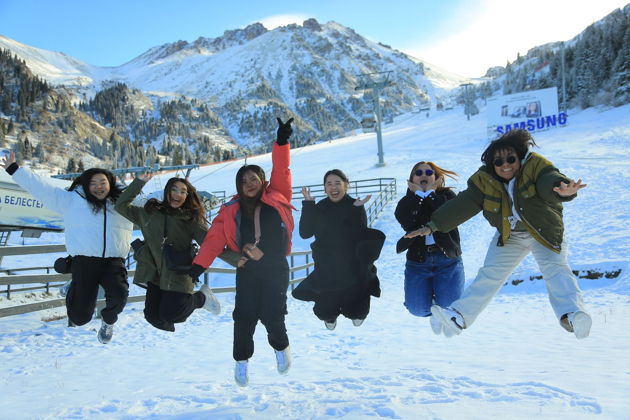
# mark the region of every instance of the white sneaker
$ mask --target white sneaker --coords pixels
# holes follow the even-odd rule
[[[433,305],[431,308],[432,315],[438,319],[442,325],[444,334],[448,337],[448,333],[453,333],[450,335],[459,335],[465,327],[465,322],[462,316],[456,311],[451,308],[443,308],[437,305]]]
[[[203,308],[215,315],[219,315],[221,307],[220,308],[220,303],[213,293],[208,285],[203,284],[199,291],[204,294],[205,298],[205,302]]]
[[[108,324],[104,321],[102,321],[102,325],[97,334],[97,337],[100,343],[105,344],[109,343],[111,340],[113,336],[113,329],[114,325],[112,324]]]
[[[439,335],[442,333],[443,329],[442,325],[439,319],[438,320],[436,316],[430,316],[430,325],[432,330],[434,334]]]
[[[234,374],[234,378],[238,386],[244,387],[248,385],[248,379],[249,381],[248,372],[248,363],[247,359],[242,361],[236,361],[235,365]]]
[[[573,329],[573,331],[577,339],[582,339],[588,337],[592,323],[591,317],[586,313],[582,311],[576,311],[568,314],[567,318]]]
[[[333,321],[324,321],[327,329],[332,331],[333,330],[336,328],[337,321],[335,320],[331,320]]]
[[[450,338],[454,336],[455,334],[454,332],[449,329],[445,328],[442,328],[442,332],[446,338]]]
[[[355,327],[357,327],[361,326],[364,321],[364,319],[353,319],[352,322]]]
[[[290,349],[288,345],[284,350],[280,351],[275,350],[274,349],[277,363],[277,369],[279,373],[283,375],[287,374],[291,365],[291,358]]]

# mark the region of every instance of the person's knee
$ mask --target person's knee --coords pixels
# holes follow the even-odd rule
[[[173,323],[166,320],[161,319],[145,311],[144,315],[145,319],[149,324],[158,329],[170,332],[174,332],[175,330]]]
[[[160,319],[158,311],[154,309],[150,309],[146,307],[145,307],[143,312],[145,320],[146,320],[150,323],[158,322]]]
[[[128,288],[124,287],[117,287],[113,288],[109,288],[109,290],[106,290],[106,297],[118,301],[122,301],[127,299],[129,295],[129,293]]]
[[[91,321],[92,317],[92,313],[91,312],[89,313],[74,313],[71,315],[69,315],[70,320],[77,326],[81,326],[86,324]]]

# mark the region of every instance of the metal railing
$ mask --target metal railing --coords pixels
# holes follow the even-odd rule
[[[71,274],[50,274],[53,267],[28,267],[0,270],[5,276],[0,276],[0,286],[6,286],[6,290],[0,292],[6,293],[9,299],[12,292],[17,292],[44,289],[47,293],[52,288],[58,288],[71,279]],[[350,182],[349,194],[362,198],[371,193],[372,198],[366,205],[367,220],[370,227],[388,202],[396,198],[396,180],[392,178],[379,178]],[[288,256],[289,260],[290,284],[292,288],[308,276],[314,264],[310,250],[306,251],[294,251]],[[29,255],[66,252],[65,245],[35,245],[31,246],[8,246],[0,247],[0,257],[9,256]],[[59,307],[65,305],[65,298],[61,298],[10,307],[0,308],[0,318],[9,316]],[[236,268],[226,268],[210,267],[204,274],[204,283],[208,284],[208,273],[236,274]],[[310,189],[311,195],[316,199],[325,197],[324,189],[321,184],[304,186]],[[127,258],[128,275],[132,278],[136,271],[130,269],[135,263],[130,252]],[[226,293],[235,291],[235,286],[211,288],[214,293]],[[17,275],[14,273],[35,270],[46,270],[46,274]],[[301,200],[301,186],[293,187],[294,200]],[[127,298],[129,303],[144,301],[144,295],[138,295]],[[11,289],[11,286],[22,285],[38,285],[17,289]],[[99,300],[98,304],[103,305],[105,300]]]
[[[49,283],[66,282],[71,279],[71,274],[40,274],[38,275],[24,275],[4,276],[0,277],[0,285],[6,285],[31,284],[42,283],[47,285],[38,288],[61,286],[63,283],[52,285]],[[314,264],[309,258],[311,251],[297,251],[290,254],[290,266],[289,270],[290,274],[290,285],[292,289],[296,284],[303,280],[308,276],[310,269]],[[28,304],[0,308],[0,318],[15,315],[59,307],[65,305],[65,298],[59,298]],[[38,253],[35,246],[30,247],[6,247],[10,249],[11,255],[25,255]],[[236,269],[232,268],[221,268],[209,267],[204,274],[204,283],[208,285],[208,273],[229,273],[236,274]],[[211,288],[214,293],[222,293],[235,292],[235,286]],[[141,302],[145,299],[145,295],[137,295],[128,297],[127,303]],[[295,266],[295,257],[305,256],[305,263],[300,265]],[[18,248],[30,248],[26,254],[17,254]],[[98,306],[103,306],[105,302],[103,298],[97,301]],[[133,277],[135,270],[128,270],[129,277]],[[306,275],[296,277],[296,273],[304,272]],[[30,291],[36,288],[29,288]]]
[[[364,198],[368,195],[372,195],[372,197],[365,206],[368,220],[368,226],[371,226],[388,202],[396,198],[396,178],[376,178],[350,182],[348,193],[356,198]],[[316,200],[326,197],[324,186],[320,184],[293,187],[293,201],[300,201],[302,198],[301,188],[305,187],[308,188],[312,197]]]

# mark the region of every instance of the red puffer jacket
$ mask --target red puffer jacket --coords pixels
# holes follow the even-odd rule
[[[292,233],[294,226],[292,211],[295,208],[291,205],[292,191],[291,173],[289,168],[290,160],[290,144],[280,146],[275,142],[272,151],[272,171],[270,181],[264,186],[261,201],[275,209],[279,214],[286,229],[287,239],[287,246],[286,255],[290,255]],[[237,239],[237,219],[240,215],[240,206],[237,194],[232,200],[221,207],[205,237],[198,254],[192,263],[206,268],[211,265],[215,258],[223,252],[226,246],[233,251],[241,253]]]

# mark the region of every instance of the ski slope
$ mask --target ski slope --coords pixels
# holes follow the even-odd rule
[[[172,334],[151,328],[142,317],[142,304],[130,304],[121,315],[111,344],[103,345],[96,340],[97,319],[80,328],[66,329],[66,319],[43,322],[54,310],[0,319],[0,419],[315,419],[328,418],[361,419],[373,418],[414,419],[614,419],[627,418],[630,407],[630,328],[630,279],[628,272],[630,227],[630,104],[620,108],[571,110],[568,126],[534,135],[540,152],[569,176],[589,184],[565,209],[566,236],[570,246],[569,260],[574,269],[622,270],[619,278],[580,281],[593,322],[590,338],[579,341],[559,327],[548,302],[543,282],[528,280],[539,271],[529,256],[511,278],[527,280],[516,286],[506,285],[474,325],[458,337],[433,336],[427,319],[411,316],[403,306],[404,254],[395,254],[395,244],[402,232],[393,215],[395,201],[388,206],[373,226],[387,233],[386,245],[377,264],[383,292],[381,299],[372,299],[372,311],[361,328],[342,318],[332,333],[312,313],[312,304],[289,299],[287,325],[294,362],[288,376],[277,375],[273,350],[268,346],[264,328],[260,323],[255,334],[256,351],[250,362],[250,386],[241,389],[233,382],[232,325],[233,293],[217,295],[224,308],[218,318],[200,309]],[[487,144],[484,112],[467,121],[461,109],[430,115],[405,114],[384,129],[385,167],[378,167],[375,134],[361,134],[292,151],[293,185],[320,183],[326,170],[339,167],[353,180],[384,177],[396,177],[399,198],[405,193],[405,181],[414,162],[427,159],[461,174],[458,182],[449,184],[463,190],[467,179],[480,165],[479,156]],[[493,232],[480,214],[460,227],[467,283],[475,278]],[[234,176],[242,161],[207,166],[193,173],[190,180],[201,190],[234,192]],[[33,266],[33,257],[6,257],[2,266]],[[247,159],[271,171],[270,155]],[[26,244],[62,241],[59,235],[47,234]],[[308,242],[294,235],[294,250],[308,250]],[[212,286],[234,283],[230,276],[211,278]],[[158,177],[147,188],[160,189],[167,179]],[[2,296],[0,305],[10,304]]]

